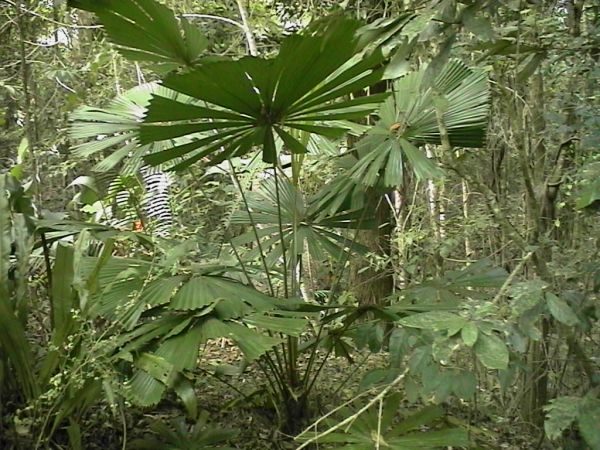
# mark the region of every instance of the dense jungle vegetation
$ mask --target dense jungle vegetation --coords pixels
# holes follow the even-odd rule
[[[393,449],[600,449],[600,64],[600,1],[591,0],[0,0],[0,449],[180,449]]]

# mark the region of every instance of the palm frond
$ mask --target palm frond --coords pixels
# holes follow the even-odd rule
[[[451,60],[432,83],[424,83],[427,68],[407,75],[394,82],[394,95],[386,100],[379,111],[380,120],[356,146],[355,150],[359,155],[359,159],[350,170],[349,175],[354,184],[345,182],[346,188],[350,193],[357,185],[370,187],[379,186],[390,188],[402,185],[405,169],[410,168],[419,180],[440,177],[444,172],[417,147],[427,144],[441,144],[439,115],[447,132],[450,145],[460,147],[478,147],[484,145],[489,105],[489,91],[486,74],[482,70],[471,69],[458,60]]]
[[[181,67],[193,67],[198,61],[202,53],[208,47],[208,42],[199,29],[189,23],[185,18],[177,19],[172,10],[153,0],[68,0],[68,6],[95,13],[103,25],[109,39],[117,46],[117,50],[124,56],[133,60],[150,62],[163,72],[169,71]]]
[[[268,253],[267,260],[270,266],[276,264],[283,253],[279,224],[281,219],[283,237],[286,253],[295,255],[289,260],[298,262],[307,244],[312,257],[321,261],[326,255],[338,259],[351,252],[363,252],[364,248],[338,232],[329,231],[330,228],[353,230],[370,228],[374,226],[372,216],[366,210],[345,210],[337,214],[323,215],[315,199],[306,197],[288,180],[282,177],[278,179],[270,178],[264,181],[258,190],[248,195],[247,205],[249,209],[235,212],[231,218],[231,224],[246,225],[254,224],[259,228],[249,230],[233,239],[231,244],[238,246],[255,243],[257,234],[261,242],[261,246],[256,246],[245,255],[249,260],[258,257],[261,249]]]
[[[380,81],[383,73],[382,63],[384,58],[380,50],[376,50],[359,61],[354,60],[360,49],[357,34],[358,22],[338,17],[327,21],[326,31],[317,35],[315,25],[302,35],[290,36],[283,41],[279,55],[273,59],[245,58],[235,61],[206,62],[188,73],[174,74],[166,78],[163,83],[165,87],[196,100],[195,106],[183,105],[180,100],[154,95],[140,133],[140,140],[144,144],[186,136],[190,137],[189,142],[173,144],[168,150],[146,157],[149,164],[159,164],[179,158],[175,169],[183,168],[207,156],[215,165],[226,159],[245,154],[254,146],[262,146],[264,162],[274,163],[277,159],[276,139],[281,139],[288,150],[297,154],[307,152],[306,145],[298,140],[291,131],[303,131],[331,138],[341,137],[349,127],[343,122],[359,119],[373,111],[389,94],[380,94],[347,100],[342,98]]]

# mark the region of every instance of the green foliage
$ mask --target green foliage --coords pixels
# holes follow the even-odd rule
[[[582,186],[576,201],[576,206],[579,210],[584,208],[593,209],[597,207],[600,200],[600,163],[597,162],[586,165],[583,171],[583,179]]]
[[[82,448],[83,416],[97,400],[107,399],[114,414],[123,395],[137,406],[154,406],[173,390],[191,418],[199,417],[194,383],[201,345],[226,336],[263,374],[269,399],[286,431],[294,433],[311,414],[311,398],[332,355],[354,360],[354,351],[389,351],[389,367],[375,366],[362,380],[360,389],[391,385],[406,370],[403,391],[410,402],[439,403],[455,397],[466,401],[452,406],[483,408],[508,419],[507,406],[535,392],[531,380],[558,394],[580,388],[580,366],[593,386],[597,376],[587,343],[596,341],[598,277],[595,232],[590,213],[598,204],[595,165],[579,171],[595,149],[595,20],[590,8],[580,11],[582,30],[561,30],[577,21],[577,1],[572,12],[538,2],[525,10],[513,1],[501,5],[445,2],[413,19],[389,1],[382,10],[371,2],[312,5],[316,10],[335,6],[362,17],[382,16],[365,26],[338,15],[318,22],[279,43],[280,30],[269,30],[270,20],[283,22],[289,9],[308,10],[307,1],[269,11],[267,2],[248,2],[250,32],[255,31],[263,58],[203,57],[209,43],[195,27],[152,0],[71,0],[70,5],[95,13],[121,54],[133,60],[153,63],[165,82],[130,89],[101,109],[84,107],[73,113],[69,138],[82,142],[74,151],[101,176],[73,178],[72,162],[49,117],[79,104],[82,91],[95,103],[114,82],[118,90],[144,80],[144,74],[104,49],[80,72],[65,68],[62,48],[19,55],[31,63],[18,74],[19,60],[0,70],[8,82],[22,78],[32,100],[1,80],[7,115],[0,120],[16,150],[16,165],[0,187],[0,385],[30,402],[14,422],[36,430],[38,447],[47,445],[63,426],[73,448]],[[182,221],[183,242],[159,240],[151,233],[122,231],[106,225],[53,218],[37,222],[29,193],[48,199],[43,155],[54,152],[63,161],[56,186],[79,189],[74,202],[97,220],[120,192],[131,191],[133,200],[125,209],[136,209],[140,191],[135,172],[146,162],[182,170],[177,179],[186,190],[177,206],[196,222]],[[399,423],[395,418],[400,400],[396,394],[355,418],[351,426],[322,437],[321,443],[346,448],[426,448],[468,445],[464,430],[442,428],[442,410],[432,405]],[[358,230],[380,232],[372,251],[383,249],[393,272],[395,293],[388,306],[356,305],[346,290],[354,285],[354,277],[322,281],[326,258],[341,274],[365,248],[354,244]],[[594,391],[585,398],[560,397],[548,406],[547,435],[553,439],[574,423],[591,447],[597,447],[598,404]],[[138,443],[145,448],[209,448],[227,438],[201,420],[190,430],[183,421],[153,425],[154,437]],[[8,20],[6,30],[18,24],[22,49],[45,38],[36,32],[41,14],[53,14],[52,26],[42,30],[60,35],[53,25],[89,16],[61,15],[60,2]],[[273,177],[256,189],[256,166],[238,158],[256,149],[271,167]],[[223,22],[239,12],[217,1],[193,6]],[[48,61],[52,53],[62,65],[42,70],[47,80],[28,87],[27,69],[39,78],[38,60]],[[390,203],[389,225],[373,231],[375,202]],[[34,309],[53,323],[30,331],[29,298],[41,297]],[[209,48],[240,56],[245,50],[230,37]],[[52,283],[46,298],[36,292],[43,279],[37,260],[45,260]],[[362,91],[397,76],[391,92],[361,97]],[[97,47],[82,28],[77,34],[77,56]],[[339,156],[346,170],[332,174],[323,162],[323,154]],[[494,410],[488,393],[500,381],[503,409]],[[326,306],[316,305],[314,292],[332,286]],[[444,150],[444,173],[420,146],[437,155]],[[486,69],[470,68],[450,56],[486,64]],[[197,172],[196,161],[218,165],[213,171]],[[220,29],[205,22],[207,35],[219,37]],[[411,55],[423,63],[423,69],[411,72]],[[484,146],[489,125],[487,153],[461,149]],[[35,192],[24,187],[30,167]],[[492,103],[486,77],[490,72],[494,87]],[[510,383],[521,371],[528,383]],[[241,196],[245,206],[229,219]],[[216,163],[233,161],[234,173]],[[314,197],[306,192],[316,185],[322,187]],[[380,110],[374,127],[368,114]],[[488,126],[489,102],[496,113]],[[287,153],[291,153],[291,175],[287,172]],[[50,335],[48,348],[38,334]],[[472,262],[487,255],[495,261]],[[588,59],[588,66],[571,63]]]
[[[102,382],[110,383],[104,377],[111,373],[104,365],[108,356],[107,348],[98,349],[98,341],[92,333],[92,328],[78,314],[83,308],[78,291],[76,259],[82,250],[80,246],[76,247],[62,243],[57,246],[54,265],[51,272],[52,288],[50,292],[50,342],[48,347],[43,349],[39,361],[34,357],[29,341],[29,305],[25,297],[28,293],[27,275],[22,266],[27,265],[32,243],[23,214],[15,211],[7,200],[7,179],[11,175],[0,175],[0,310],[1,315],[0,354],[3,365],[9,368],[8,377],[0,379],[0,389],[10,385],[22,394],[24,423],[29,423],[31,436],[35,438],[35,448],[48,441],[66,421],[70,421],[69,432],[73,449],[81,438],[78,420],[86,411],[102,397]],[[10,247],[13,238],[18,249],[16,265],[22,269],[11,271]]]
[[[545,432],[549,439],[554,440],[558,439],[564,430],[568,429],[573,423],[577,424],[582,435],[588,445],[593,449],[600,448],[600,432],[597,425],[600,418],[600,401],[591,393],[584,397],[565,396],[554,399],[544,409],[548,415],[544,425]]]
[[[322,193],[319,205],[323,209],[334,211],[350,198],[355,197],[361,189],[375,187],[386,190],[403,186],[407,169],[419,180],[437,178],[445,173],[417,146],[441,144],[446,140],[449,145],[459,147],[480,147],[484,145],[489,107],[489,90],[486,74],[481,70],[469,68],[461,61],[453,60],[441,68],[433,83],[427,81],[428,67],[408,74],[393,82],[393,94],[384,102],[379,111],[380,120],[372,127],[345,158],[350,168],[335,179],[330,188]]]
[[[34,358],[27,337],[24,324],[26,317],[18,317],[17,305],[25,300],[22,298],[15,298],[11,291],[10,268],[11,245],[14,236],[23,236],[23,232],[16,232],[15,227],[25,227],[22,220],[13,225],[11,218],[12,214],[6,188],[9,175],[0,175],[0,352],[0,359],[3,365],[10,364],[14,372],[16,381],[27,399],[31,400],[39,393],[39,389],[34,370]],[[19,247],[23,247],[26,243],[22,240],[16,243]],[[0,378],[0,389],[7,379]],[[27,258],[26,253],[19,256]],[[19,294],[24,295],[23,290]]]
[[[189,141],[145,158],[151,164],[158,164],[178,158],[186,158],[173,167],[179,170],[208,156],[214,164],[232,157],[245,155],[253,146],[261,147],[264,161],[274,164],[277,160],[276,136],[292,154],[306,153],[306,146],[293,136],[293,131],[305,131],[332,138],[341,137],[348,128],[344,121],[362,118],[373,110],[388,94],[381,94],[349,100],[334,101],[376,83],[382,76],[381,64],[384,58],[380,51],[376,51],[359,61],[355,61],[359,49],[356,33],[359,23],[337,17],[315,24],[301,35],[288,36],[282,43],[279,54],[273,59],[244,58],[234,61],[207,62],[188,73],[169,75],[163,82],[164,86],[194,99],[197,104],[189,105],[161,96],[154,96],[140,132],[141,143],[161,141],[189,135]]]
[[[408,399],[412,402],[422,399],[432,399],[436,402],[444,402],[452,395],[464,399],[471,399],[475,393],[477,385],[476,372],[471,368],[466,368],[459,362],[465,358],[475,359],[485,368],[491,370],[505,370],[509,367],[510,353],[504,325],[495,321],[494,310],[483,314],[475,311],[473,305],[485,310],[490,288],[498,288],[504,284],[508,275],[504,270],[492,266],[489,261],[483,260],[459,271],[449,271],[440,277],[418,283],[405,289],[402,297],[386,309],[398,317],[389,339],[389,367],[370,370],[360,383],[363,389],[391,382],[403,369],[407,368],[406,390]]]
[[[507,369],[509,361],[509,352],[504,340],[494,334],[487,335],[483,333],[479,335],[479,337],[474,347],[477,356],[483,365],[489,369],[494,369],[503,370]]]
[[[129,59],[154,63],[161,72],[167,72],[182,66],[192,67],[197,63],[200,56],[207,46],[208,42],[199,30],[184,18],[178,20],[170,9],[153,0],[68,0],[68,6],[94,12],[102,23],[110,40],[116,45],[119,52]]]
[[[393,83],[394,95],[385,101],[379,112],[381,119],[357,146],[359,154],[364,153],[349,175],[357,182],[369,186],[375,185],[381,174],[384,187],[402,186],[403,180],[403,168],[408,165],[419,179],[426,179],[438,176],[442,173],[416,146],[427,144],[440,144],[442,139],[438,121],[438,113],[446,129],[450,145],[460,147],[480,147],[484,144],[489,102],[489,92],[486,75],[482,71],[470,69],[462,62],[453,60],[444,67],[430,87],[423,80],[427,68],[408,74]]]
[[[236,437],[238,431],[225,429],[212,425],[207,424],[207,412],[202,412],[191,427],[188,427],[184,418],[177,418],[165,423],[164,419],[154,419],[149,428],[153,435],[143,439],[137,439],[130,442],[127,448],[136,449],[159,450],[206,450],[210,449],[229,450],[233,450],[233,447],[227,447],[222,445],[223,442],[228,441]]]
[[[83,106],[74,111],[70,116],[70,123],[69,135],[72,139],[86,141],[74,147],[74,154],[85,159],[97,154],[105,155],[108,151],[112,151],[111,155],[106,156],[92,168],[97,172],[107,172],[122,167],[122,172],[130,175],[136,173],[143,163],[142,158],[144,154],[162,150],[161,146],[151,144],[140,146],[137,139],[137,129],[149,103],[152,92],[161,92],[166,96],[170,92],[155,84],[145,84],[129,90],[112,100],[103,108]],[[99,134],[104,135],[100,140]]]
[[[350,253],[363,252],[367,249],[332,229],[342,230],[371,229],[374,223],[368,210],[343,211],[337,214],[323,217],[313,199],[308,199],[286,178],[274,177],[263,182],[258,190],[247,195],[246,209],[234,213],[231,218],[231,224],[252,225],[252,229],[233,239],[231,244],[238,246],[255,243],[257,233],[262,244],[245,254],[246,259],[255,259],[262,250],[267,254],[267,267],[271,267],[279,261],[285,248],[291,264],[295,265],[301,260],[306,247],[310,256],[320,262],[330,257],[341,261]]]
[[[197,265],[191,273],[172,276],[167,267],[154,267],[146,261],[129,258],[101,258],[89,257],[80,259],[81,269],[84,277],[96,272],[98,289],[89,298],[89,312],[92,317],[102,317],[120,324],[125,328],[116,341],[116,357],[133,363],[135,369],[127,389],[127,395],[138,404],[148,406],[157,404],[168,389],[174,389],[191,413],[196,409],[196,398],[190,392],[191,387],[184,374],[196,367],[200,346],[209,340],[227,337],[238,345],[249,362],[256,360],[282,341],[279,337],[266,335],[256,331],[258,327],[292,336],[300,333],[305,327],[304,315],[282,310],[282,304],[262,293],[226,275],[239,273],[239,269],[221,265]]]
[[[341,418],[355,417],[350,426],[343,430],[338,430],[328,434],[323,433],[316,441],[321,444],[335,443],[335,448],[350,450],[362,450],[384,448],[399,450],[410,448],[434,449],[444,446],[466,446],[470,443],[466,430],[458,428],[447,428],[440,424],[444,416],[444,410],[438,406],[430,406],[408,415],[398,422],[397,415],[401,398],[400,394],[392,394],[383,400],[358,416],[346,407],[338,411]],[[304,433],[300,439],[307,439],[320,434],[311,430]],[[335,421],[330,420],[325,423],[335,427]],[[423,430],[427,426],[427,431]]]
[[[448,330],[448,334],[454,334],[459,330],[461,330],[466,323],[466,319],[451,313],[442,311],[431,311],[433,312],[428,312],[411,315],[398,321],[401,325],[411,327],[436,331]]]

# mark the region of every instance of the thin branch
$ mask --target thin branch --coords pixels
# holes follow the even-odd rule
[[[256,43],[249,21],[248,13],[246,8],[242,0],[237,0],[237,3],[243,25],[243,28],[246,38],[250,55],[254,56],[258,56],[258,52]]]
[[[516,276],[522,269],[530,258],[534,255],[535,251],[531,251],[526,254],[511,273],[507,278],[494,298],[492,302],[493,304],[497,304],[497,303],[502,297],[508,289],[512,282]]]
[[[21,5],[20,10],[26,13],[39,18],[45,21],[58,25],[69,28],[76,29],[98,29],[103,27],[100,25],[74,25],[65,23],[52,19],[30,10]],[[0,0],[1,1],[15,7],[17,6],[16,3],[10,0]]]
[[[193,19],[207,19],[221,21],[238,27],[245,32],[245,28],[243,24],[231,19],[225,17],[207,14],[186,13],[181,15],[181,17]]]
[[[55,77],[55,81],[58,82],[56,83],[68,91],[72,93],[76,93],[76,91],[72,88],[63,83],[58,77]]]
[[[403,380],[408,372],[408,369],[406,369],[384,389],[376,396],[372,399],[363,407],[354,414],[323,432],[317,434],[303,443],[303,444],[296,448],[296,450],[301,450],[307,447],[311,444],[345,426],[350,424],[375,404],[383,399],[387,395],[389,391]],[[301,436],[317,426],[320,422],[330,415],[331,413],[318,420],[303,431],[299,436]]]

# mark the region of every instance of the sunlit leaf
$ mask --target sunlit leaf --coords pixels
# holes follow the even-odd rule
[[[476,355],[482,364],[489,369],[496,369],[503,370],[508,367],[509,358],[509,354],[507,346],[500,338],[495,335],[488,335],[481,332],[474,347]]]

